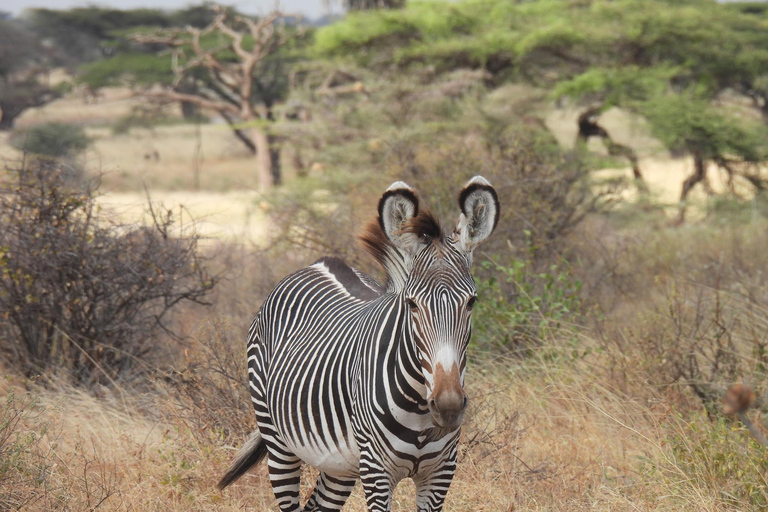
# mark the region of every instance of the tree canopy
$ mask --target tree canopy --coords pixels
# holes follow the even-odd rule
[[[754,163],[768,156],[765,125],[768,121],[768,9],[756,3],[729,5],[710,0],[583,0],[541,0],[534,2],[511,2],[500,0],[466,0],[455,3],[413,1],[402,11],[350,13],[344,21],[318,30],[313,49],[316,55],[383,70],[413,70],[427,66],[441,74],[461,67],[487,70],[492,84],[523,82],[549,91],[552,99],[565,100],[584,109],[579,119],[580,137],[601,136],[612,154],[627,156],[635,164],[637,159],[629,148],[617,146],[599,123],[599,115],[611,107],[620,107],[647,119],[653,132],[670,151],[690,153],[703,167],[695,173],[701,181],[708,160],[723,166],[725,162]],[[750,99],[753,109],[725,108],[723,104],[730,94]],[[741,166],[739,172],[752,182],[757,170]],[[754,112],[762,112],[764,124],[756,121]],[[736,172],[737,167],[729,166],[728,173]],[[690,188],[683,187],[682,200]]]

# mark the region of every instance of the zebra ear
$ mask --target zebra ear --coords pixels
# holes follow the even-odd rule
[[[405,224],[419,214],[419,202],[415,192],[411,187],[400,180],[392,184],[381,197],[378,208],[379,212],[379,222],[382,230],[388,239],[398,248],[412,254],[418,250],[419,244],[418,236],[411,232],[404,231]]]
[[[500,207],[496,191],[488,181],[481,176],[475,176],[466,183],[459,195],[459,205],[461,212],[457,225],[454,231],[454,239],[457,243],[460,250],[469,253],[492,234],[499,220]]]

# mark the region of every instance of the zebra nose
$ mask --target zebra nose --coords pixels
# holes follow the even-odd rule
[[[457,428],[460,424],[465,410],[468,404],[468,396],[462,391],[459,393],[448,393],[428,399],[428,405],[434,421],[439,427]]]

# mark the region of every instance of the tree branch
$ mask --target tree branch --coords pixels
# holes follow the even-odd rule
[[[207,99],[198,95],[182,93],[171,90],[149,91],[141,94],[148,98],[152,98],[167,101],[175,101],[192,103],[201,107],[211,109],[220,112],[228,112],[236,115],[239,113],[239,109],[227,102]]]

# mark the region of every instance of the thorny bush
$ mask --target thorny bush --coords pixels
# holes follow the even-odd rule
[[[48,369],[67,369],[75,382],[108,384],[137,366],[138,361],[156,348],[159,334],[179,338],[167,321],[176,305],[185,302],[204,303],[204,298],[218,280],[206,271],[197,252],[197,237],[192,233],[171,234],[176,224],[170,211],[162,213],[152,210],[153,224],[137,226],[111,222],[95,203],[96,192],[93,186],[75,188],[59,168],[48,164],[38,163],[5,171],[0,182],[0,354],[30,376]]]

